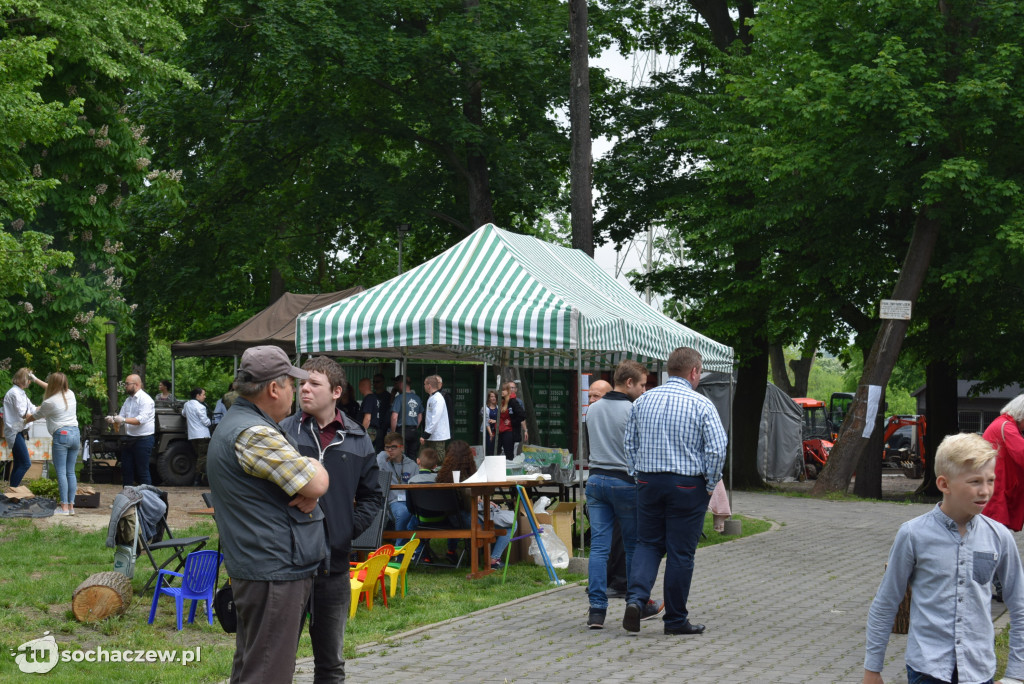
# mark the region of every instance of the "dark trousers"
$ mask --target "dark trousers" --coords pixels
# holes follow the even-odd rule
[[[499,432],[499,440],[501,448],[507,460],[513,460],[515,457],[514,448],[516,440],[514,430],[511,430],[503,432]]]
[[[629,577],[628,602],[643,605],[649,600],[662,557],[666,555],[666,567],[664,577],[664,596],[666,608],[664,623],[667,629],[683,628],[688,620],[687,602],[693,571],[694,555],[701,533],[710,497],[704,477],[691,477],[665,472],[637,474],[637,542],[630,564]]]
[[[350,605],[351,593],[349,576],[347,572],[328,575],[318,574],[314,581],[312,597],[312,617],[309,629],[314,657],[314,684],[345,682],[343,648],[344,636]]]
[[[413,426],[404,426],[404,450],[407,457],[415,461],[417,457],[420,446],[418,429]],[[395,431],[402,434],[403,427],[399,426]]]
[[[628,587],[628,581],[626,563],[626,558],[621,529],[617,518],[613,524],[611,544],[607,562],[607,589],[625,593]]]
[[[131,486],[135,484],[152,484],[150,469],[150,457],[154,444],[154,435],[149,435],[137,438],[121,449],[121,457],[122,481],[124,486]]]
[[[10,487],[16,487],[20,485],[24,476],[31,467],[31,462],[26,440],[23,434],[19,432],[16,437],[13,445],[9,445],[13,456],[13,467],[10,478]]]
[[[195,484],[200,484],[206,473],[206,465],[208,449],[210,438],[198,438],[189,440],[196,458],[195,475]]]
[[[921,673],[914,670],[909,666],[906,666],[908,677],[908,684],[958,684],[958,673],[956,668],[954,667],[951,680],[948,682],[933,677],[927,674]],[[991,679],[983,684],[993,684]]]
[[[301,623],[313,585],[313,577],[300,580],[288,581],[266,581],[232,580],[233,594],[237,618],[236,647],[230,680],[231,684],[291,684],[294,674],[298,641]]]

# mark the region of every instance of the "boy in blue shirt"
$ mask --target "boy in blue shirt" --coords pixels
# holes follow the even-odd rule
[[[935,455],[936,482],[944,500],[928,513],[904,523],[896,535],[885,574],[868,614],[864,684],[880,684],[885,652],[894,619],[908,586],[912,589],[909,631],[905,657],[909,684],[960,684],[991,683],[996,669],[993,626],[990,609],[992,577],[997,576],[1003,581],[1003,596],[1011,615],[1010,650],[1003,684],[1019,684],[1024,674],[1024,590],[1020,557],[1009,529],[980,514],[994,491],[996,450],[978,434],[959,434],[945,437]]]

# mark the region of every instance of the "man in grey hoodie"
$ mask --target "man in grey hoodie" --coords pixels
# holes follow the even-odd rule
[[[614,389],[589,406],[587,414],[587,429],[590,444],[589,473],[586,488],[586,498],[591,527],[591,548],[588,589],[590,608],[587,625],[592,629],[602,629],[608,606],[607,589],[607,566],[615,521],[620,525],[626,558],[627,574],[636,539],[637,524],[636,511],[636,486],[625,451],[624,440],[626,423],[630,415],[633,401],[645,391],[648,373],[644,366],[632,360],[625,360],[617,366],[613,374]],[[643,611],[642,619],[652,618],[664,609],[663,601],[649,600]]]

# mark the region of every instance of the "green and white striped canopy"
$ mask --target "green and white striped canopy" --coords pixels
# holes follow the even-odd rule
[[[687,345],[701,352],[705,369],[729,373],[733,364],[732,350],[654,311],[579,250],[566,248],[531,237],[512,233],[487,224],[446,252],[395,278],[339,302],[297,316],[296,343],[299,354],[323,353],[339,355],[473,360],[521,367],[576,368],[578,353],[585,369],[608,368],[628,357],[646,363],[665,361],[673,349]]]

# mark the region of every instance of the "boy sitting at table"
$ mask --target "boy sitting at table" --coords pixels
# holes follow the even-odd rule
[[[435,472],[439,459],[436,449],[429,447],[423,447],[420,451],[416,461],[419,467],[418,473],[410,478],[409,483],[412,484],[435,483],[437,474]],[[407,529],[415,529],[413,526]]]

